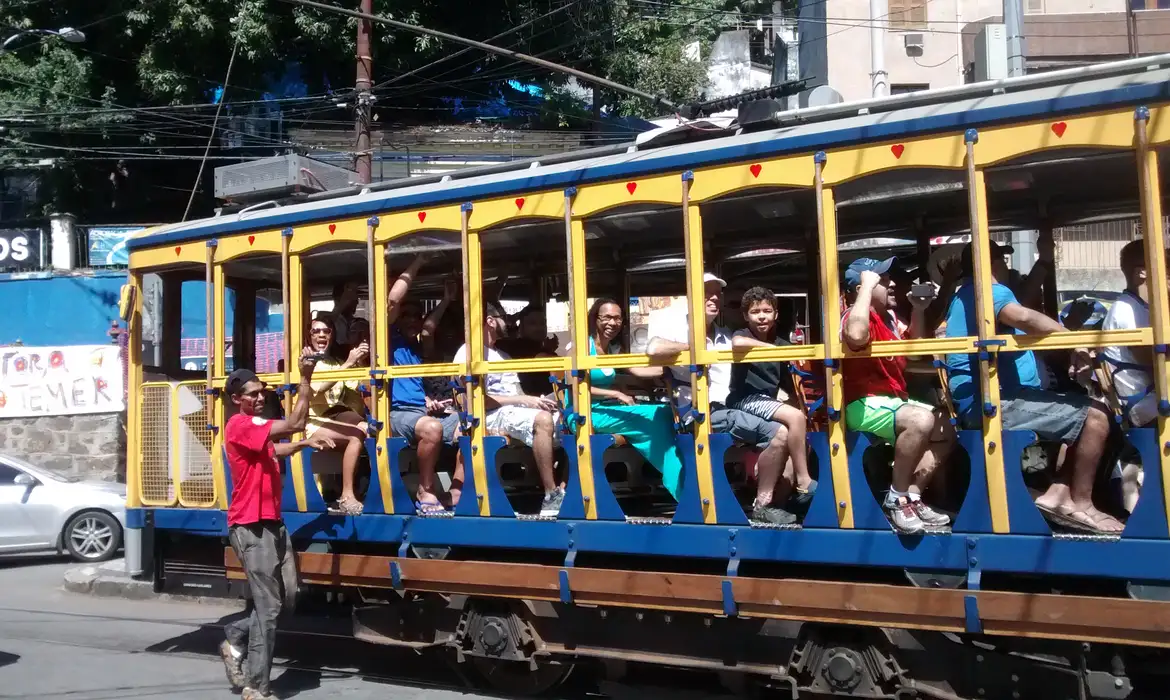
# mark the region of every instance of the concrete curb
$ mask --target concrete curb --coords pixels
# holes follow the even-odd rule
[[[109,597],[133,600],[149,600],[212,604],[222,607],[244,608],[244,601],[239,599],[193,596],[155,592],[152,581],[132,577],[126,574],[124,560],[117,559],[100,564],[81,565],[68,569],[63,576],[63,588],[68,592],[99,597]]]

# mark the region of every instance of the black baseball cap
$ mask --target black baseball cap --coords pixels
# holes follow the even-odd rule
[[[960,261],[964,272],[973,276],[973,246],[969,243],[963,250]],[[1001,258],[1014,252],[1014,248],[1009,245],[1005,245],[992,240],[990,243],[990,259],[993,260],[998,256]]]
[[[506,318],[505,314],[502,308],[494,302],[488,301],[484,303],[484,316],[485,320],[492,317],[501,318]]]
[[[227,394],[234,396],[241,394],[248,383],[259,380],[258,376],[252,371],[246,368],[242,368],[234,371],[229,375],[225,383],[225,390]]]

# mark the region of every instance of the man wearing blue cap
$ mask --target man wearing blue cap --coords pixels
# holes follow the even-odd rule
[[[846,428],[872,434],[894,445],[893,475],[890,489],[883,503],[895,528],[900,532],[910,534],[921,532],[928,526],[944,526],[950,522],[949,517],[930,508],[921,497],[936,469],[951,452],[955,437],[949,423],[936,408],[909,399],[904,372],[906,357],[860,357],[843,360],[842,367]],[[891,341],[901,339],[892,312],[894,285],[888,274],[896,259],[880,260],[863,258],[853,262],[845,272],[847,298],[851,301],[842,325],[842,339],[851,350],[862,351],[876,341]],[[911,295],[912,312],[909,333],[911,337],[922,337],[925,326],[924,313],[929,300]]]

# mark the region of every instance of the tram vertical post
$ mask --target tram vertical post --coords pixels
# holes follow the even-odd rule
[[[1170,333],[1170,294],[1165,283],[1167,273],[1158,152],[1150,146],[1149,128],[1150,112],[1145,106],[1135,109],[1135,130],[1139,189],[1144,243],[1154,347],[1153,370],[1158,401],[1157,433],[1160,450],[1164,494],[1168,519],[1170,519],[1170,375],[1167,364]]]
[[[378,331],[380,325],[378,321],[376,291],[377,287],[376,280],[375,237],[379,221],[376,216],[368,219],[366,247],[367,255],[367,312],[369,327],[369,352],[368,359],[370,371],[370,399],[369,411],[371,420],[370,433],[376,434],[379,430],[379,416],[378,403],[380,395],[378,388],[377,372],[378,360]]]
[[[992,294],[993,281],[990,264],[990,238],[987,223],[987,204],[984,172],[976,166],[975,151],[978,135],[976,129],[970,129],[965,133],[968,200],[972,251],[975,307],[977,324],[976,340],[980,384],[985,466],[993,533],[1005,533],[1010,531],[1002,446],[1002,416],[999,410],[1000,396],[996,365],[998,354],[996,350],[1004,342],[996,338],[995,318]]]
[[[823,326],[825,330],[823,338],[825,377],[825,402],[828,421],[828,436],[830,448],[830,463],[834,492],[839,500],[837,506],[838,526],[844,529],[852,529],[854,525],[850,479],[845,448],[845,430],[843,408],[843,387],[841,374],[838,370],[844,354],[841,338],[841,311],[836,306],[841,298],[838,278],[837,234],[834,191],[824,188],[824,167],[828,158],[824,152],[817,152],[814,156],[814,189],[820,260],[819,268]]]
[[[486,414],[485,388],[479,378],[487,373],[479,371],[485,362],[485,317],[481,250],[479,237],[470,232],[470,218],[474,204],[469,202],[461,205],[461,238],[464,270],[465,332],[467,348],[463,382],[465,394],[465,405],[468,416],[466,424],[470,434],[470,454],[464,453],[465,469],[472,469],[479,516],[486,517],[491,515],[490,497],[487,487],[487,467],[483,454]]]
[[[576,424],[576,456],[585,516],[586,520],[596,520],[598,516],[595,481],[593,477],[591,439],[592,434],[591,413],[591,392],[588,372],[583,372],[581,366],[589,354],[586,282],[583,265],[578,269],[577,260],[584,260],[585,246],[585,233],[583,221],[573,218],[572,209],[575,188],[570,188],[565,191],[564,211],[565,225],[566,259],[568,275],[568,292],[570,308],[570,341],[572,345],[568,383],[572,400],[572,414]]]
[[[284,367],[282,379],[283,387],[288,388],[291,384],[291,366],[295,361],[293,356],[291,335],[288,330],[291,325],[290,320],[290,253],[292,228],[282,230],[281,241],[282,312],[284,332],[282,343],[283,347]],[[286,416],[291,410],[291,391],[282,391],[282,401]]]
[[[706,370],[710,363],[707,351],[706,293],[704,287],[704,265],[701,210],[699,206],[691,203],[690,194],[694,179],[693,171],[683,172],[681,203],[685,255],[687,262],[686,275],[689,321],[688,325],[690,356],[691,408],[694,419],[695,462],[699,494],[704,522],[711,525],[717,522],[717,508],[715,499],[709,445],[710,437],[708,377]]]

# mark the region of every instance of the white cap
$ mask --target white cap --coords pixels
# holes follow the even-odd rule
[[[709,272],[705,272],[703,278],[704,284],[711,282],[719,283],[720,288],[726,287],[726,282],[722,279]]]

